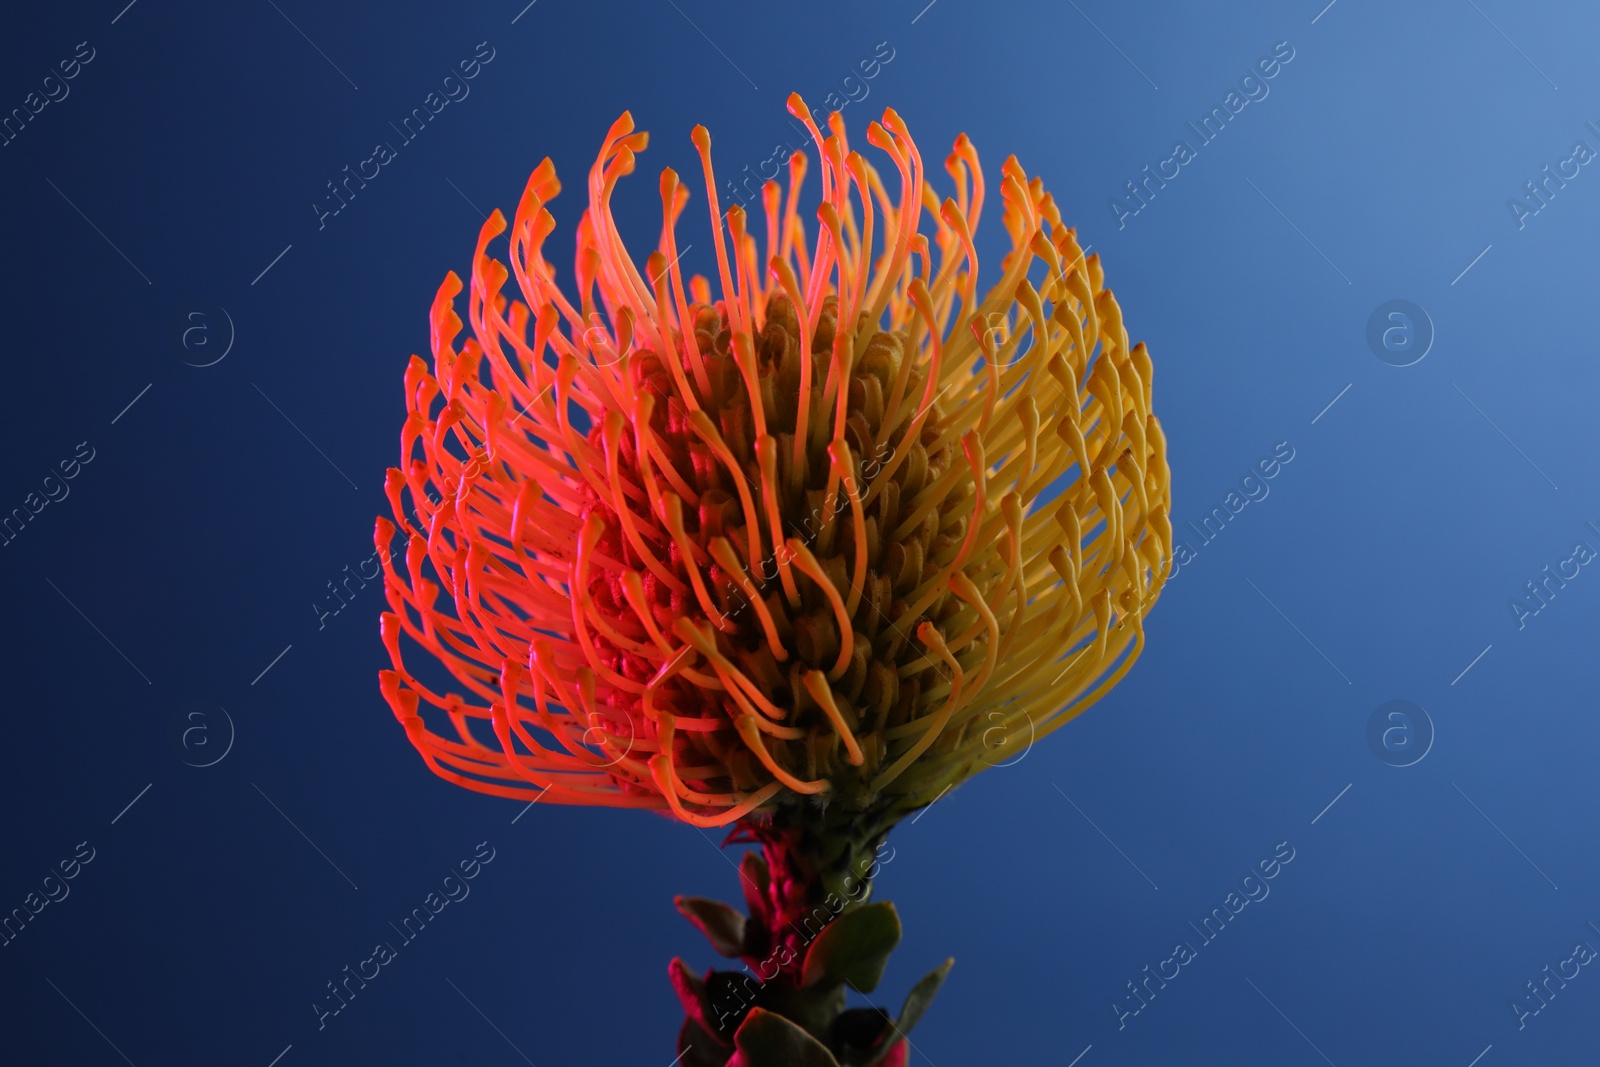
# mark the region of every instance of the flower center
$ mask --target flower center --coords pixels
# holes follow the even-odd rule
[[[711,621],[701,636],[765,698],[731,685],[710,689],[681,674],[657,688],[651,704],[682,718],[748,719],[751,705],[766,710],[762,743],[774,761],[798,780],[821,780],[864,803],[896,729],[925,715],[949,694],[953,669],[914,638],[927,622],[945,647],[982,645],[988,634],[945,632],[964,606],[939,576],[961,553],[974,512],[974,474],[926,381],[927,367],[905,357],[912,341],[903,332],[868,331],[858,357],[835,356],[837,299],[823,302],[806,353],[805,326],[781,292],[770,297],[755,346],[743,369],[724,313],[702,304],[691,309],[710,391],[694,390],[704,416],[694,419],[668,366],[653,352],[634,353],[629,370],[649,409],[647,424],[608,443],[605,426],[590,431],[597,452],[614,449],[625,481],[648,488],[637,508],[655,519],[618,515],[610,501],[591,492],[589,509],[605,522],[596,555],[636,570],[644,563],[623,523],[669,530],[680,521],[684,542],[651,545],[679,580],[677,589],[656,574],[646,574],[641,587],[658,627],[666,633],[691,616]],[[719,776],[693,784],[708,792],[755,789],[770,777],[750,754],[709,730],[679,731],[675,760],[687,781],[696,765]],[[620,633],[648,642],[616,568],[593,571],[588,593]],[[657,665],[599,634],[595,641],[613,670],[643,684],[656,677]],[[694,588],[684,557],[710,562],[702,589]],[[842,443],[833,430],[841,411],[836,377],[846,368]],[[959,745],[963,730],[942,736],[942,748]],[[635,731],[646,717],[640,700],[633,710]]]

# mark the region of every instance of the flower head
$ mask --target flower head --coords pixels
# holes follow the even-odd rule
[[[980,293],[976,231],[988,197],[974,146],[963,134],[945,161],[955,196],[939,200],[901,117],[888,109],[865,138],[888,159],[889,182],[849,142],[837,112],[822,131],[795,95],[789,110],[811,128],[822,190],[813,239],[799,216],[807,156],[790,157],[787,187],[765,184],[762,222],[719,204],[707,130],[697,126],[718,279],[683,278],[677,226],[691,196],[671,169],[661,174],[662,237],[640,267],[613,221],[610,198],[647,143],[626,113],[612,126],[590,171],[571,289],[564,294],[543,251],[559,184],[548,158],[534,170],[508,231],[510,270],[487,251],[508,225],[498,210],[481,228],[466,308],[472,334],[458,347],[460,278],[448,274],[432,309],[433,367],[414,356],[404,376],[409,413],[387,489],[405,549],[389,553],[396,526],[377,522],[390,607],[381,628],[393,662],[381,688],[418,751],[439,776],[483,792],[522,799],[663,809],[700,826],[789,811],[903,815],[991,761],[999,740],[1041,737],[1093,704],[1125,674],[1143,646],[1143,620],[1169,571],[1169,474],[1144,345],[1130,346],[1119,306],[1041,184],[1010,157],[1001,168],[1000,219],[1011,242],[992,288]],[[402,637],[436,657],[467,692],[440,693],[407,668]]]

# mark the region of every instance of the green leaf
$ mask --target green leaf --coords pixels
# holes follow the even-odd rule
[[[942,965],[919,981],[908,994],[896,1025],[901,1037],[906,1036],[925,1014],[953,965],[953,957],[945,961]]]
[[[729,958],[738,958],[743,948],[745,938],[746,918],[728,904],[703,898],[678,896],[673,899],[679,911],[705,935],[716,951]]]
[[[943,965],[920,980],[908,995],[898,1020],[894,1020],[878,1008],[858,1009],[844,1012],[836,1018],[831,1032],[833,1044],[846,1067],[869,1067],[886,1062],[893,1051],[925,1014],[953,964],[953,959],[949,959]]]
[[[681,1067],[725,1067],[729,1056],[728,1049],[714,1040],[700,1024],[691,1018],[686,1018],[679,1034],[678,1045]]]
[[[802,985],[808,986],[823,980],[848,984],[860,992],[871,992],[880,981],[889,956],[901,939],[901,924],[894,906],[889,901],[866,905],[841,915],[822,930],[811,946],[804,961]]]
[[[839,1067],[838,1062],[823,1044],[803,1029],[782,1016],[760,1008],[753,1008],[735,1035],[735,1044],[738,1050],[735,1060],[741,1067]]]

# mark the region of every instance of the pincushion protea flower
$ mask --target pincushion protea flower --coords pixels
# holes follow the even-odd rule
[[[548,158],[535,169],[509,228],[510,271],[487,250],[508,228],[498,210],[481,228],[466,307],[472,335],[457,348],[459,277],[447,275],[432,309],[433,368],[414,356],[404,376],[409,413],[386,488],[405,546],[403,560],[390,560],[395,524],[377,521],[390,605],[381,626],[394,668],[381,674],[382,692],[430,769],[450,782],[511,799],[660,809],[703,828],[733,824],[768,848],[763,896],[729,955],[781,937],[772,918],[850,887],[893,823],[984,766],[999,739],[1043,736],[1095,703],[1128,671],[1143,646],[1143,620],[1169,571],[1169,474],[1144,346],[1131,346],[1097,256],[1086,257],[1040,182],[1009,157],[1001,168],[1001,216],[1011,244],[994,286],[980,295],[975,234],[987,194],[974,146],[962,135],[945,161],[956,195],[939,201],[903,121],[890,109],[865,137],[898,172],[898,196],[848,140],[838,113],[820,131],[798,95],[789,104],[816,140],[822,197],[813,245],[798,211],[807,156],[790,157],[788,188],[765,184],[762,223],[718,202],[707,130],[697,127],[719,284],[682,276],[677,225],[691,196],[671,169],[661,174],[662,236],[640,269],[613,221],[610,198],[648,140],[626,113],[611,128],[590,171],[570,296],[543,255],[559,184]],[[442,663],[467,694],[440,693],[407,669],[402,634]]]

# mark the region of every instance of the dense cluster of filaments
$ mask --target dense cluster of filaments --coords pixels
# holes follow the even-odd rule
[[[502,294],[509,272],[486,249],[507,227],[497,211],[481,230],[467,305],[472,335],[457,349],[459,278],[449,274],[432,309],[433,368],[413,356],[404,384],[410,413],[387,488],[398,526],[378,520],[390,609],[381,628],[393,662],[381,687],[416,748],[439,776],[480,791],[528,800],[662,808],[701,826],[818,801],[861,812],[905,811],[1083,711],[1119,680],[1143,647],[1143,620],[1167,573],[1171,536],[1165,439],[1151,410],[1151,363],[1142,345],[1130,348],[1118,305],[1044,190],[1012,157],[1002,167],[1003,224],[1012,242],[996,284],[980,297],[974,238],[986,193],[974,147],[963,135],[945,162],[956,196],[938,200],[901,118],[891,109],[866,134],[899,171],[897,199],[831,116],[826,134],[792,96],[817,145],[822,200],[813,244],[797,212],[807,157],[790,158],[788,187],[764,186],[764,244],[741,207],[719,208],[705,128],[692,132],[703,165],[720,287],[680,274],[676,224],[690,197],[672,170],[662,174],[663,236],[640,272],[613,222],[609,198],[647,142],[626,114],[614,124],[588,177],[589,204],[578,230],[575,307],[542,254],[558,184],[548,158],[532,174],[507,240],[520,300]],[[402,634],[442,662],[468,693],[437,693],[405,667]]]

